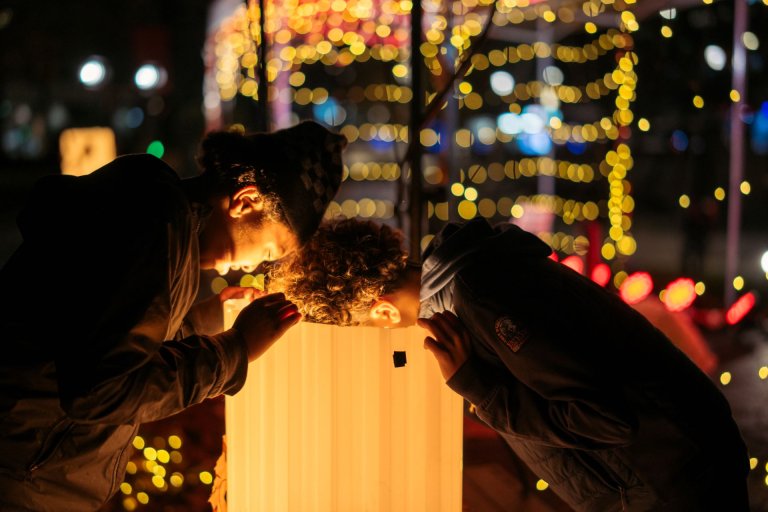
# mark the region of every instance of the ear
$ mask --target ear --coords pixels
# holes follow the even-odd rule
[[[264,200],[258,188],[254,185],[247,185],[237,190],[230,198],[228,209],[228,214],[233,218],[238,218],[249,214],[256,211],[261,211],[264,206]]]
[[[391,327],[397,326],[401,321],[401,315],[398,307],[393,304],[389,299],[382,297],[375,302],[371,308],[370,313],[370,317],[373,323],[380,326]]]

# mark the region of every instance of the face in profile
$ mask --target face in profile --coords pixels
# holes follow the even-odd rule
[[[214,209],[200,238],[202,268],[216,269],[219,274],[224,275],[230,270],[240,269],[250,271],[267,261],[275,261],[296,251],[300,245],[298,237],[278,213],[276,203],[262,195],[255,186],[247,186],[238,190],[231,196],[221,198]]]
[[[232,221],[231,230],[232,247],[229,257],[229,261],[222,261],[217,269],[221,275],[232,269],[241,269],[247,272],[251,271],[263,263],[280,259],[296,251],[299,246],[299,239],[286,224],[267,215],[252,215],[247,217]]]

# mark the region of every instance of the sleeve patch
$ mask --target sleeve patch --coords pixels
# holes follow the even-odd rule
[[[527,333],[524,330],[517,326],[511,318],[507,316],[500,316],[495,322],[495,331],[497,336],[508,348],[514,352],[518,352],[528,339]]]

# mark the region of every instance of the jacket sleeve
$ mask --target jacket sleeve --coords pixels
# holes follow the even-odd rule
[[[585,449],[596,449],[629,444],[632,440],[635,428],[633,418],[618,407],[612,408],[605,402],[601,403],[598,397],[575,399],[548,399],[522,383],[511,373],[497,370],[473,355],[461,367],[446,384],[473,404],[479,418],[496,430],[516,437],[555,447]]]
[[[510,294],[508,287],[491,285],[473,293],[464,282],[457,290],[456,312],[474,335],[482,339],[474,345],[485,347],[485,357],[482,350],[476,350],[448,382],[449,386],[476,406],[478,416],[497,431],[556,447],[591,449],[630,444],[636,431],[636,417],[627,407],[620,391],[608,375],[612,370],[599,356],[593,357],[589,335],[574,328],[568,317],[557,317],[561,313],[552,309],[552,303],[536,297],[534,292],[527,294],[524,286]],[[506,345],[498,333],[497,323],[500,318],[516,324],[518,339]]]
[[[197,258],[189,255],[197,249],[190,237],[195,235],[184,222],[150,221],[118,223],[117,236],[106,234],[93,242],[91,236],[81,237],[82,252],[100,255],[84,264],[79,257],[67,258],[67,276],[89,276],[87,287],[75,288],[74,296],[68,300],[61,315],[62,328],[56,351],[57,376],[61,406],[69,416],[78,421],[117,424],[135,424],[164,418],[213,396],[236,393],[243,386],[247,372],[247,349],[240,333],[232,330],[210,336],[194,333],[182,339],[173,339],[196,293],[199,268]]]
[[[193,336],[177,341],[166,341],[159,345],[137,333],[130,333],[121,340],[121,351],[132,349],[146,354],[146,359],[136,367],[123,369],[122,373],[110,378],[94,382],[88,390],[61,397],[63,408],[71,418],[84,422],[119,424],[137,424],[161,419],[181,411],[208,398],[217,396],[223,393],[234,394],[243,386],[247,371],[247,355],[240,334],[233,329],[214,336]],[[101,363],[105,365],[110,363],[105,360]],[[118,365],[113,366],[120,372]]]

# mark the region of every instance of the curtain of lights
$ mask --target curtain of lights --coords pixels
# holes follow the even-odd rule
[[[633,129],[648,130],[648,121],[636,118],[631,108],[635,98],[637,58],[631,33],[639,29],[632,0],[543,1],[521,0],[426,0],[420,3],[423,10],[423,40],[412,46],[410,39],[411,0],[267,0],[265,21],[267,97],[273,128],[286,125],[312,117],[342,132],[351,142],[346,154],[345,183],[327,216],[363,217],[395,222],[398,200],[397,188],[408,143],[411,101],[433,102],[437,92],[452,82],[450,93],[442,97],[435,115],[426,120],[416,142],[423,154],[421,180],[429,233],[436,233],[446,221],[485,217],[492,222],[517,221],[549,243],[560,257],[587,257],[586,272],[605,261],[617,272],[638,247],[631,231],[634,203],[628,176],[634,163],[629,141]],[[259,45],[262,40],[258,2],[251,0],[223,22],[214,39],[216,93],[220,104],[263,102],[259,97]],[[411,78],[414,62],[425,69],[424,98],[414,98]],[[472,64],[452,83],[453,74],[466,58]],[[488,25],[488,38],[477,41]],[[426,233],[421,246],[432,237]],[[419,59],[410,58],[414,48]]]

